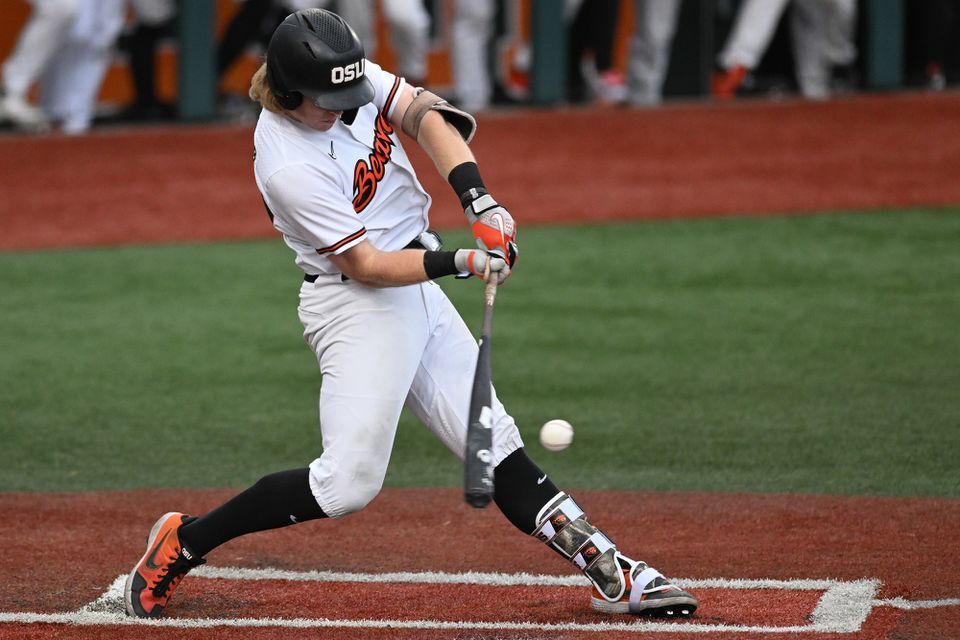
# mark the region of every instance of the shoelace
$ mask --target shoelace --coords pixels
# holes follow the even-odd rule
[[[168,590],[175,587],[183,577],[193,568],[206,562],[202,559],[196,562],[192,562],[183,557],[178,554],[175,561],[169,564],[161,570],[161,577],[152,589],[154,596],[159,598],[165,596]]]

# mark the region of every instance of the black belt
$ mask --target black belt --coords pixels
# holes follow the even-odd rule
[[[405,249],[428,249],[418,239],[414,239],[403,248]],[[320,276],[316,274],[306,274],[303,280],[309,283],[314,283]],[[350,279],[346,275],[342,275],[341,278],[344,283]]]

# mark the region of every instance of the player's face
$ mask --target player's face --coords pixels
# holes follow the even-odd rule
[[[308,100],[303,100],[299,106],[294,110],[290,112],[293,117],[300,122],[313,129],[323,132],[329,130],[342,115],[343,111],[331,111],[317,107]]]

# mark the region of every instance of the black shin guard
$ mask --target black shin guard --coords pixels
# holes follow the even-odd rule
[[[278,528],[304,521],[326,517],[313,495],[309,483],[309,468],[302,468],[275,473],[264,477],[254,485],[214,510],[182,527],[179,533],[182,544],[198,557],[202,557],[214,548],[234,538],[253,532]]]
[[[541,509],[561,492],[541,469],[527,456],[522,447],[513,452],[496,467],[494,473],[494,500],[502,512],[513,525],[528,535],[535,530],[537,516]]]

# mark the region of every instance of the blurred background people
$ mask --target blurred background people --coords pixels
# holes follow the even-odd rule
[[[48,119],[43,110],[28,101],[28,92],[46,70],[62,45],[77,13],[78,0],[31,0],[31,12],[28,20],[20,32],[15,47],[3,65],[2,74],[3,95],[0,99],[0,118],[8,120],[18,127],[43,129],[48,125]]]
[[[496,0],[454,0],[451,33],[450,51],[453,80],[453,91],[457,105],[468,111],[480,111],[490,107],[493,91],[493,83],[490,70],[489,52],[494,31],[494,19],[496,15]]]
[[[627,68],[628,101],[631,105],[646,106],[659,104],[662,100],[663,87],[669,63],[671,47],[676,30],[682,0],[634,0],[634,22],[633,31],[630,41],[629,58]]]
[[[104,76],[111,61],[114,44],[125,19],[126,0],[33,0],[29,18],[18,38],[18,42],[3,68],[3,97],[0,103],[0,115],[20,127],[43,130],[55,123],[64,134],[74,135],[86,132],[93,122],[98,95]],[[33,84],[39,85],[39,106],[31,105],[26,98]]]
[[[93,121],[99,92],[113,55],[113,47],[125,19],[126,0],[78,0],[76,14],[64,41],[59,46],[40,80],[40,99],[48,118],[59,125],[62,132],[68,135],[75,135],[88,132]]]
[[[160,40],[175,37],[178,7],[176,0],[130,0],[133,22],[129,33],[121,36],[118,47],[127,51],[134,92],[133,102],[120,113],[119,118],[123,120],[161,120],[175,118],[176,111],[173,105],[162,101],[157,97],[155,72],[156,54]]]
[[[797,83],[803,96],[809,99],[823,99],[829,96],[831,79],[835,68],[851,65],[857,54],[854,38],[857,0],[744,0],[739,9],[732,29],[717,59],[720,70],[713,78],[712,93],[717,100],[732,99],[751,71],[757,67],[773,36],[787,5],[791,5],[790,25]]]
[[[387,26],[392,48],[396,58],[396,68],[413,86],[422,86],[426,84],[428,71],[427,62],[430,35],[431,19],[423,0],[380,0],[380,7]]]
[[[566,9],[568,18],[567,69],[567,98],[572,103],[588,102],[593,97],[605,104],[615,104],[623,102],[626,97],[626,88],[622,72],[615,67],[613,57],[614,41],[619,15],[620,0],[567,0]]]
[[[113,48],[124,22],[126,5],[125,0],[78,0],[77,11],[72,24],[43,74],[40,83],[41,104],[49,120],[58,124],[62,132],[68,135],[75,135],[87,132],[93,121],[100,87],[112,58]]]
[[[914,9],[918,14],[920,38],[919,51],[923,68],[923,87],[933,91],[943,91],[947,85],[948,58],[960,48],[960,0],[924,0],[915,4]]]

